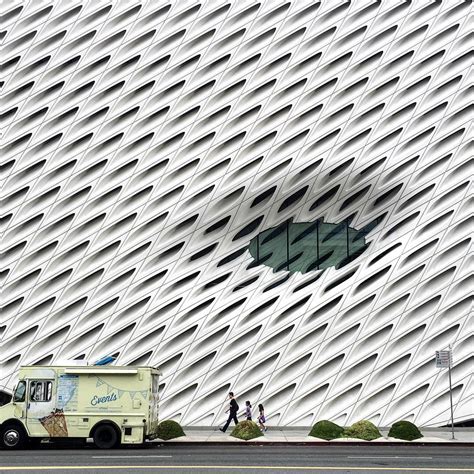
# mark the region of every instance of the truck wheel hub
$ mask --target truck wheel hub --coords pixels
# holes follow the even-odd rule
[[[19,438],[19,433],[15,430],[8,430],[4,435],[4,439],[5,443],[9,446],[14,446],[18,444]]]

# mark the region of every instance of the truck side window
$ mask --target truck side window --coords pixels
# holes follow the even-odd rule
[[[51,400],[52,390],[52,381],[30,381],[30,401],[41,402],[46,402]]]
[[[22,380],[17,384],[13,397],[13,402],[24,402],[25,400],[26,386],[26,382]]]

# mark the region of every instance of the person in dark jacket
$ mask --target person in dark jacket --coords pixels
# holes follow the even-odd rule
[[[230,403],[229,408],[227,411],[229,414],[227,421],[222,429],[221,427],[220,430],[221,431],[225,433],[231,421],[232,421],[232,419],[237,426],[238,421],[237,417],[237,413],[239,409],[239,406],[236,401],[234,397],[234,393],[233,392],[229,392],[229,397]]]

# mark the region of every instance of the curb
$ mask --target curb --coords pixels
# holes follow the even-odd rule
[[[259,441],[244,441],[239,441],[166,441],[160,442],[156,440],[153,444],[161,446],[223,446],[310,446],[360,446],[382,446],[386,447],[401,446],[405,447],[410,446],[414,447],[421,446],[439,446],[462,447],[474,447],[474,442],[453,442],[449,441],[441,442],[420,442],[416,443],[410,442],[393,442],[389,441],[385,442],[381,441],[375,443],[364,441],[360,442],[354,441],[339,442],[303,441],[267,441],[263,442]]]

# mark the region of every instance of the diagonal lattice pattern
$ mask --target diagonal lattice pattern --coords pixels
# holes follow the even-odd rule
[[[305,425],[323,417],[344,424],[366,417],[383,426],[402,418],[426,425],[444,425],[449,417],[447,373],[435,370],[433,352],[454,344],[454,395],[456,421],[472,418],[472,78],[472,2],[194,1],[127,1],[119,2],[94,1],[12,2],[3,6],[1,199],[2,219],[2,288],[0,384],[11,389],[19,364],[52,363],[63,358],[91,360],[113,353],[121,364],[158,364],[162,370],[162,417],[203,426],[222,422],[225,393],[232,388],[240,398],[264,403],[271,425]],[[343,267],[305,273],[277,272],[254,261],[247,246],[258,233],[289,220],[296,222],[349,222],[354,229],[367,229],[367,250]]]

